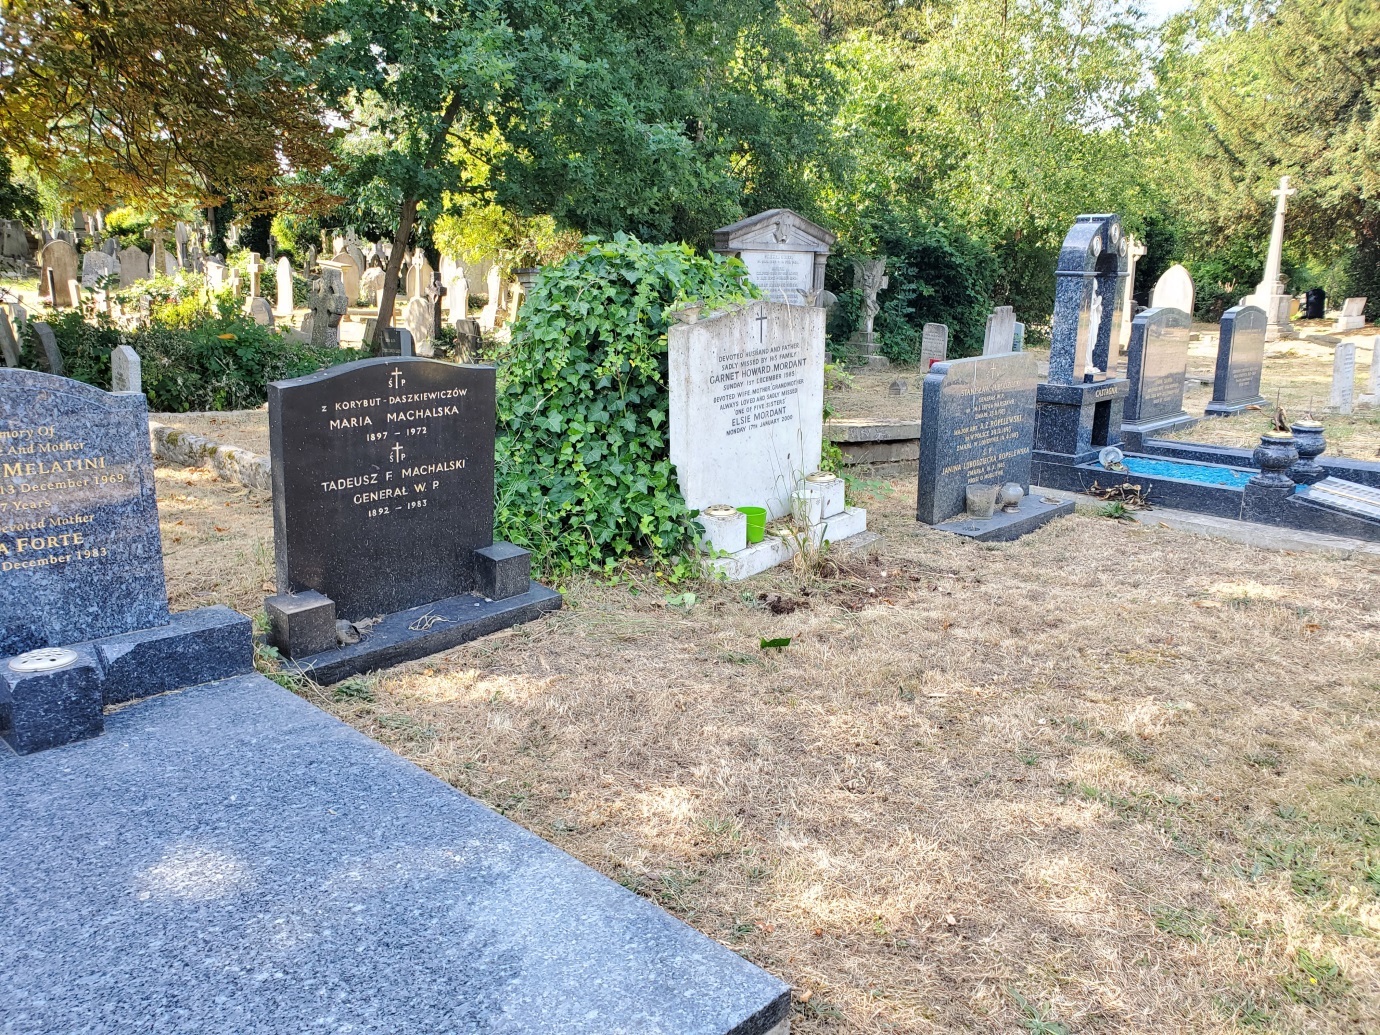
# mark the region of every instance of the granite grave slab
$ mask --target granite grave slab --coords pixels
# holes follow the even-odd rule
[[[0,901],[0,967],[7,983],[3,1030],[97,1035],[276,1035],[320,1031],[385,1035],[786,1035],[791,1011],[789,986],[629,891],[261,676],[250,675],[136,703],[109,716],[110,736],[23,758],[1,756],[0,865],[8,886]]]

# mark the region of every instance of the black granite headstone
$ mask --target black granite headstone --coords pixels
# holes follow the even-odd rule
[[[937,362],[924,379],[921,430],[917,519],[935,525],[966,511],[966,488],[971,483],[998,485],[1014,481],[1029,490],[1036,405],[1037,367],[1035,357],[1028,352]]]
[[[364,360],[268,387],[278,593],[314,590],[334,601],[337,617],[352,621],[399,611],[470,591],[479,585],[474,550],[492,545],[494,497],[495,369],[401,357]]]
[[[1212,416],[1230,415],[1264,403],[1260,390],[1267,322],[1266,312],[1256,306],[1238,306],[1227,310],[1220,323],[1219,342],[1215,373],[1213,398],[1205,409],[1206,414]]]
[[[1128,350],[1127,371],[1130,389],[1124,405],[1124,421],[1146,423],[1182,414],[1183,398],[1191,320],[1188,314],[1175,307],[1150,308],[1134,318]]]
[[[167,624],[169,619],[145,400],[141,394],[111,394],[69,379],[21,369],[0,369],[0,587],[0,657]]]
[[[1324,289],[1316,287],[1307,292],[1305,298],[1305,311],[1304,315],[1306,319],[1324,319],[1326,295]]]

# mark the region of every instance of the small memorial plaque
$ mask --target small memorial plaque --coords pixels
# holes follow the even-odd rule
[[[167,624],[169,619],[146,408],[142,395],[108,393],[69,379],[21,369],[0,369],[0,588],[0,657]]]
[[[406,609],[476,589],[475,549],[491,546],[494,504],[495,368],[400,357],[364,360],[269,386],[269,410],[278,593],[312,590],[334,600],[338,617],[352,621]]]
[[[738,255],[748,269],[750,278],[769,300],[794,304],[802,304],[805,295],[812,290],[814,279],[814,253],[802,251],[762,251],[744,250]]]
[[[971,483],[999,486],[1012,481],[1028,490],[1031,470],[1038,369],[1034,356],[1026,352],[956,360],[935,365],[924,379],[923,388],[917,519],[935,525],[965,512],[967,487]]]

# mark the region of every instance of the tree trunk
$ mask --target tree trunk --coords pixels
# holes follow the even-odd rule
[[[385,330],[392,325],[394,307],[404,253],[414,225],[418,202],[416,198],[405,197],[401,205],[397,231],[392,250],[385,271],[385,279],[381,291],[378,313],[371,350],[377,355],[381,351]]]

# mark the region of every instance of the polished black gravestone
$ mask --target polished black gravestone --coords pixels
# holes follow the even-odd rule
[[[0,757],[0,873],[5,874],[0,903],[0,966],[6,992],[0,1032],[76,1035],[305,1035],[310,1032],[401,1035],[783,1035],[791,1013],[790,987],[640,897],[265,678],[254,674],[140,702],[111,715],[109,736],[28,758]]]
[[[1239,306],[1227,310],[1220,322],[1219,342],[1214,381],[1213,397],[1204,410],[1207,416],[1225,416],[1241,412],[1249,408],[1264,405],[1266,401],[1260,392],[1267,322],[1266,312],[1256,306]]]
[[[1072,509],[1072,505],[1026,496],[1017,512],[998,511],[990,518],[981,519],[966,517],[966,489],[971,483],[998,486],[1015,481],[1029,494],[1038,368],[1034,356],[1024,352],[935,363],[924,379],[916,519],[944,530],[981,540],[1015,538]]]
[[[271,470],[273,479],[277,594],[266,602],[273,644],[303,670],[325,681],[427,655],[559,607],[560,596],[531,581],[528,552],[493,540],[495,408],[495,368],[399,357],[364,360],[269,386]],[[362,642],[336,644],[337,619],[365,629]]]
[[[145,397],[137,393],[109,393],[69,379],[32,371],[0,369],[0,734],[16,751],[27,753],[101,733],[104,706],[248,671],[252,664],[249,620],[222,606],[170,615],[164,577]]]
[[[1172,306],[1144,310],[1133,320],[1127,358],[1127,378],[1130,386],[1123,410],[1122,439],[1127,449],[1138,450],[1145,439],[1192,427],[1197,421],[1183,409],[1183,399],[1191,321],[1190,315]]]

